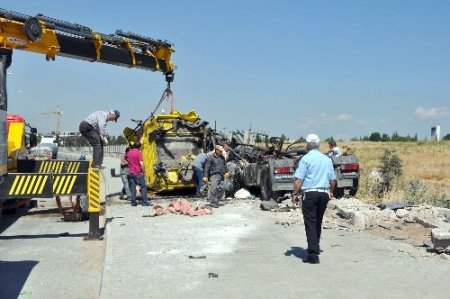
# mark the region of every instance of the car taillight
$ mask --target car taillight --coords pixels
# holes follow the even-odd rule
[[[276,174],[284,174],[293,173],[294,171],[295,170],[291,167],[276,167],[278,168],[274,168],[276,169],[274,170]]]
[[[357,163],[351,163],[349,164],[344,164],[341,166],[343,170],[350,171],[358,171],[359,169],[359,164]]]

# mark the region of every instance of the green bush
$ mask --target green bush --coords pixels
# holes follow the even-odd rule
[[[398,155],[394,151],[386,149],[380,159],[380,172],[382,180],[381,182],[382,192],[385,194],[391,191],[391,187],[400,181],[401,176],[403,172],[402,167],[402,162]]]

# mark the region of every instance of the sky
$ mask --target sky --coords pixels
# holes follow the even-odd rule
[[[113,1],[56,1],[2,0],[0,7],[29,15],[40,13],[50,17],[87,26],[100,33],[111,34],[118,29],[173,42],[176,50],[171,59],[177,65],[175,81],[172,85],[176,108],[184,113],[193,109],[204,119],[221,131],[251,128],[275,137],[284,134],[292,140],[314,132],[323,139],[330,137],[340,140],[362,137],[374,132],[415,136],[430,139],[431,126],[440,125],[442,136],[450,132],[450,1],[388,0],[366,1],[350,0],[206,1]],[[57,117],[43,113],[56,110],[57,104],[62,107],[61,131],[77,131],[80,121],[93,111],[116,109],[122,113],[118,123],[108,123],[107,133],[118,136],[126,126],[135,127],[130,119],[146,119],[155,108],[166,86],[164,74],[60,57],[48,63],[43,55],[15,49],[8,77],[9,112],[20,114],[41,132],[55,130]],[[165,102],[162,107],[169,111],[170,104]]]

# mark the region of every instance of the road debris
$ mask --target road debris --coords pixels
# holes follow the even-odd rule
[[[180,198],[179,200],[169,202],[167,208],[159,204],[155,204],[152,208],[150,214],[143,215],[143,217],[152,217],[164,215],[168,213],[195,216],[207,215],[212,214],[211,208],[205,205],[199,205],[192,207],[190,202],[185,199]]]
[[[197,256],[189,255],[189,259],[206,259],[206,256],[204,255]]]

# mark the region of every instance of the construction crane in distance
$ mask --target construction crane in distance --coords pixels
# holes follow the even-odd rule
[[[59,139],[60,132],[61,116],[63,115],[63,111],[60,106],[61,105],[57,105],[56,110],[52,111],[44,112],[41,114],[45,115],[56,116],[56,126],[55,133],[58,139]]]

